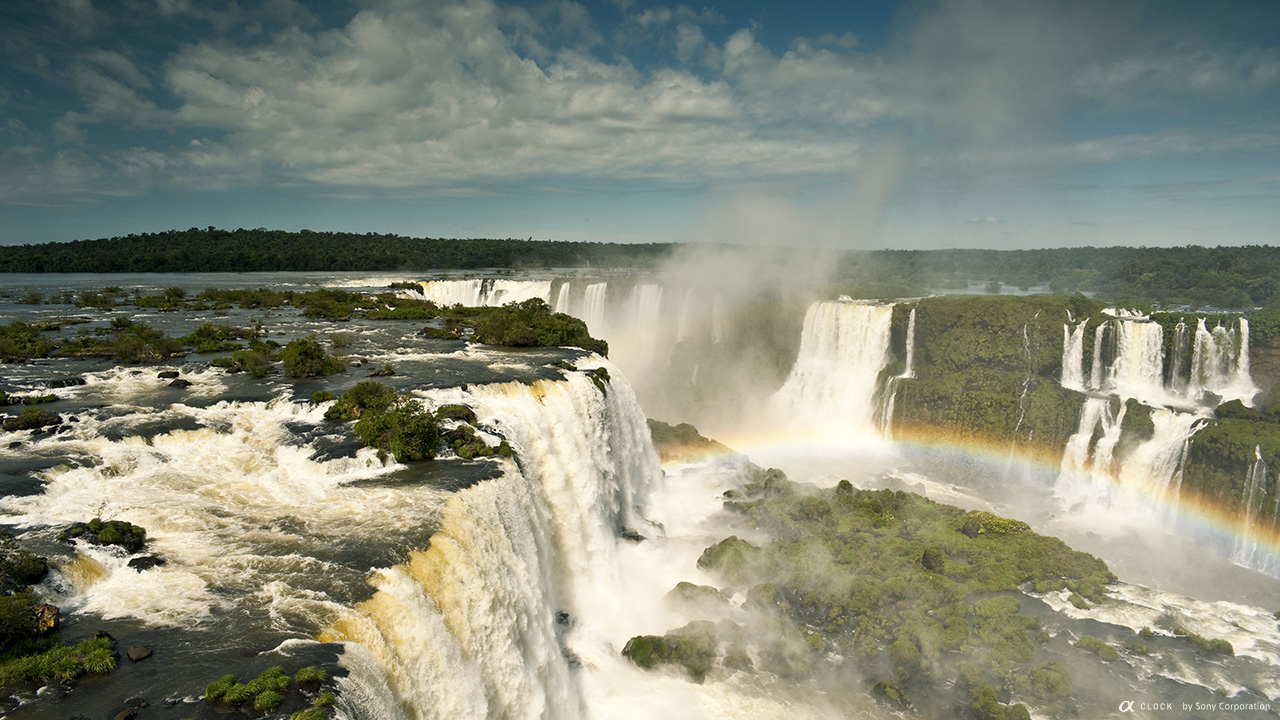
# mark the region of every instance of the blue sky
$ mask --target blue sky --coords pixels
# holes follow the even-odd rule
[[[264,0],[5,0],[0,12],[0,243],[45,242],[204,226],[389,232],[432,237],[504,237],[625,242],[706,241],[872,248],[998,247],[1021,248],[1087,245],[1280,244],[1280,3],[1268,0],[1217,3],[1113,0],[924,0],[893,3],[765,1],[679,5],[623,0],[502,3],[485,0]]]

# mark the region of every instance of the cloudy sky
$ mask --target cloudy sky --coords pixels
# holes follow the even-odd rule
[[[432,237],[508,237],[611,241],[716,241],[857,247],[1050,247],[1072,245],[1280,244],[1280,1],[928,0],[878,3],[835,0],[756,0],[668,5],[636,0],[508,2],[473,0],[2,0],[0,9],[0,243],[44,242],[204,226],[391,232]]]

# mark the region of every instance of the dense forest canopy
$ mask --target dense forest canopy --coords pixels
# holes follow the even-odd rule
[[[0,272],[234,272],[289,271],[414,271],[492,268],[558,268],[581,267],[650,268],[661,264],[681,246],[674,244],[627,244],[494,239],[437,239],[378,234],[252,229],[222,230],[213,227],[59,243],[0,247]],[[978,282],[995,289],[1006,287],[1064,292],[1091,292],[1113,299],[1237,308],[1280,305],[1280,248],[1265,246],[1219,247],[1190,246],[1165,248],[1126,247],[1019,250],[890,250],[847,252],[832,278],[836,286],[887,296],[919,295]]]
[[[368,271],[542,267],[648,267],[668,255],[672,245],[565,242],[502,239],[438,239],[382,234],[251,229],[223,230],[210,227],[61,243],[0,247],[0,272],[183,272]]]

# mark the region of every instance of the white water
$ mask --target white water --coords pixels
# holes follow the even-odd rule
[[[579,718],[586,712],[580,686],[572,676],[565,652],[594,657],[618,620],[616,609],[626,601],[619,592],[617,527],[646,531],[636,507],[661,476],[643,416],[625,380],[613,380],[603,396],[584,375],[573,373],[564,381],[496,385],[432,393],[432,400],[473,404],[482,424],[495,427],[508,438],[520,459],[519,466],[508,461],[503,477],[470,487],[451,497],[430,549],[414,554],[409,563],[379,572],[373,581],[378,594],[335,625],[331,636],[359,643],[372,653],[411,718]],[[556,623],[557,612],[568,613],[573,627]]]
[[[916,307],[912,306],[909,315],[905,343],[905,358],[903,372],[889,380],[883,392],[885,398],[880,415],[880,433],[888,439],[892,434],[892,425],[897,394],[901,380],[914,378],[914,343],[916,319]]]
[[[498,279],[471,279],[467,280],[446,280],[421,282],[422,297],[442,306],[451,306],[457,304],[474,307],[485,306],[498,306],[513,302],[521,302],[528,299],[539,298],[551,304],[551,281],[521,281]]]
[[[1084,390],[1083,349],[1084,334],[1086,329],[1087,320],[1082,320],[1074,329],[1068,324],[1064,324],[1064,338],[1063,365],[1061,385],[1066,388]]]
[[[805,317],[798,358],[783,386],[772,398],[773,406],[789,427],[839,439],[876,432],[873,419],[879,375],[889,361],[889,345],[893,306],[837,301],[814,303],[808,310]]]
[[[1242,526],[1243,531],[1237,539],[1232,554],[1232,561],[1244,566],[1256,568],[1273,573],[1280,569],[1274,566],[1274,559],[1264,552],[1259,555],[1259,544],[1258,535],[1260,531],[1275,532],[1275,518],[1280,514],[1273,515],[1273,522],[1264,528],[1261,517],[1270,505],[1274,509],[1280,509],[1280,478],[1274,488],[1269,486],[1268,469],[1259,447],[1255,448],[1255,461],[1249,469],[1244,489],[1244,497],[1246,512]]]
[[[1241,400],[1246,406],[1252,406],[1254,396],[1259,392],[1250,375],[1248,320],[1242,317],[1239,321],[1238,330],[1217,325],[1211,330],[1207,328],[1204,318],[1199,318],[1194,340],[1188,392],[1193,399],[1207,391],[1221,397],[1222,401]]]

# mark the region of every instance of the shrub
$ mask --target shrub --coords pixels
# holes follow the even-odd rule
[[[220,700],[224,698],[228,690],[236,684],[234,675],[228,673],[218,680],[206,686],[205,693],[206,698],[210,700]]]
[[[379,381],[367,380],[358,383],[342,395],[335,404],[326,410],[325,418],[334,421],[345,421],[359,418],[366,412],[381,412],[387,409],[394,401],[396,397],[394,390]]]
[[[413,398],[398,397],[384,412],[364,413],[353,429],[356,435],[367,445],[389,452],[400,462],[433,459],[440,441],[439,425],[433,416],[425,410],[421,402]]]
[[[309,666],[299,669],[295,675],[295,680],[298,684],[311,683],[322,683],[328,679],[328,675],[322,668],[315,666]]]
[[[283,697],[279,692],[272,690],[265,690],[257,695],[254,700],[254,706],[257,710],[267,713],[273,712],[279,708],[283,701]]]
[[[320,344],[314,337],[290,341],[281,351],[280,356],[285,374],[295,378],[305,378],[331,375],[345,369],[343,363],[335,357],[326,354]]]

